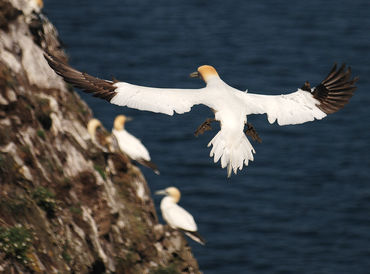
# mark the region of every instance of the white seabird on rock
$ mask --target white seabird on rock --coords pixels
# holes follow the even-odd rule
[[[92,140],[99,148],[105,152],[109,152],[111,150],[110,148],[112,141],[110,136],[104,132],[104,128],[102,124],[98,119],[94,118],[93,118],[88,122],[87,129],[89,134]]]
[[[112,131],[112,135],[117,143],[118,148],[124,153],[132,159],[145,166],[151,168],[159,176],[159,171],[157,167],[151,160],[150,154],[146,148],[141,141],[127,131],[124,127],[125,123],[133,118],[127,117],[124,115],[119,115],[115,118]]]
[[[279,95],[265,95],[253,94],[235,89],[224,82],[213,67],[207,65],[201,66],[190,76],[200,78],[206,83],[206,87],[198,89],[175,89],[144,87],[123,82],[111,81],[99,79],[78,71],[49,55],[45,54],[46,59],[51,67],[68,82],[83,90],[117,105],[143,110],[173,115],[175,111],[180,114],[190,111],[192,106],[199,104],[204,104],[213,110],[216,120],[220,122],[221,128],[214,138],[209,142],[208,146],[213,146],[210,153],[215,162],[221,161],[221,168],[227,167],[227,177],[248,165],[249,161],[253,161],[255,151],[244,132],[244,128],[247,121],[247,115],[254,114],[266,114],[270,123],[276,122],[280,125],[299,124],[323,118],[337,111],[347,104],[356,88],[355,83],[359,78],[351,78],[351,68],[346,69],[345,65],[341,66],[338,71],[335,64],[326,78],[314,88],[307,82],[294,93]],[[210,128],[209,118],[206,123],[199,128],[203,131]]]
[[[162,214],[163,218],[171,228],[180,230],[184,232],[188,236],[195,241],[203,245],[205,244],[205,241],[200,235],[197,231],[197,226],[192,215],[184,209],[177,204],[179,202],[181,195],[180,191],[175,187],[168,187],[167,189],[161,190],[155,192],[156,195],[166,195],[161,201],[160,207]]]

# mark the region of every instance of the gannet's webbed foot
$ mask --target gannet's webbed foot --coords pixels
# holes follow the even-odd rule
[[[215,119],[213,118],[209,118],[205,120],[206,121],[202,123],[197,129],[194,133],[194,134],[196,137],[201,134],[205,133],[204,132],[212,129],[211,124],[211,123],[215,121]]]
[[[247,129],[245,133],[252,138],[252,140],[259,142],[257,143],[262,143],[262,139],[259,136],[253,125],[251,123],[247,122]]]

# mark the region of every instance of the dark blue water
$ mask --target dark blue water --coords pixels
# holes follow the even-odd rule
[[[80,93],[107,128],[111,128],[115,115],[122,113],[132,116],[136,120],[127,126],[130,132],[142,139],[162,173],[158,177],[146,169],[142,169],[153,191],[175,185],[184,193],[180,204],[195,216],[200,232],[208,241],[205,247],[190,243],[204,273],[369,273],[370,265],[370,33],[370,4],[369,0],[281,1],[157,0],[98,1],[94,0],[47,0],[45,10],[48,16],[57,27],[66,46],[72,65],[95,76],[111,79],[112,75],[118,79],[137,84],[162,87],[198,88],[204,84],[187,76],[201,64],[215,65],[224,80],[232,86],[258,93],[275,94],[294,91],[308,79],[314,86],[325,77],[334,62],[351,64],[354,74],[361,76],[355,96],[344,109],[322,120],[302,125],[281,127],[269,124],[265,116],[252,116],[248,119],[254,124],[263,140],[263,144],[253,144],[257,152],[254,162],[237,175],[226,181],[226,171],[213,163],[206,145],[217,131],[195,138],[192,133],[203,120],[212,115],[206,107],[198,106],[190,113],[173,117],[117,107]],[[155,199],[157,207],[161,200]]]

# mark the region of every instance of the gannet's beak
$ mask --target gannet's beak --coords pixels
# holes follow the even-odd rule
[[[167,195],[167,194],[166,190],[158,190],[160,191],[156,191],[155,194],[156,195]]]
[[[196,72],[192,72],[189,76],[192,78],[200,78],[200,75],[198,71],[194,71]]]
[[[129,122],[127,121],[132,121],[134,119],[131,117],[126,117],[126,121]]]

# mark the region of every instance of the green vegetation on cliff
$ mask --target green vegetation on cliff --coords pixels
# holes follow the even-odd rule
[[[49,67],[43,57],[43,51],[47,50],[62,59],[67,60],[59,42],[55,28],[30,0],[5,0],[0,3],[0,231],[0,271],[7,273],[100,273],[108,272],[123,273],[199,273],[198,265],[182,235],[159,224],[147,184],[139,169],[124,156],[113,153],[107,155],[93,143],[85,127],[92,116],[90,109]]]

